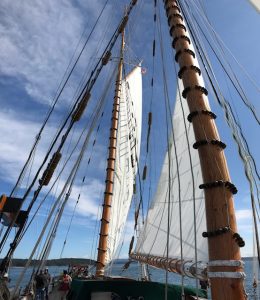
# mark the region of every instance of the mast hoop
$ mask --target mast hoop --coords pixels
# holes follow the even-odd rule
[[[202,86],[198,85],[194,85],[196,86],[191,87],[193,86],[189,86],[184,89],[182,93],[183,98],[185,98],[186,99],[189,92],[191,92],[193,90],[197,90],[206,95],[207,97],[208,93],[208,92],[206,88]]]
[[[185,35],[183,35],[175,37],[172,43],[172,47],[175,48],[176,44],[179,39],[183,39],[187,41],[189,45],[190,44],[191,44],[190,38],[189,37]]]
[[[196,56],[194,51],[190,50],[192,49],[185,48],[185,49],[180,50],[176,52],[175,57],[175,61],[178,62],[179,56],[184,53],[190,54],[195,60],[195,56]]]
[[[170,27],[170,22],[172,18],[178,18],[182,21],[183,21],[183,17],[178,13],[172,13],[174,14],[169,14],[168,19],[168,23]]]
[[[204,232],[202,233],[202,237],[207,238],[215,237],[226,233],[231,231],[231,228],[227,226],[225,227],[221,227],[214,231],[208,232]]]
[[[207,140],[201,140],[194,143],[193,146],[194,149],[197,149],[202,146],[211,144],[212,145],[217,146],[223,149],[227,148],[226,147],[226,144],[220,141],[221,140],[216,140],[214,139],[209,141]]]
[[[189,114],[187,118],[190,123],[191,123],[194,117],[200,115],[198,114],[206,115],[210,116],[212,119],[216,119],[217,117],[213,112],[206,110],[203,110],[199,111],[194,111]]]
[[[104,268],[105,266],[105,264],[104,264],[100,261],[97,260],[96,263],[103,265]]]
[[[244,247],[245,246],[245,242],[241,236],[237,233],[234,233],[233,235],[233,239],[235,239],[235,241],[238,245],[240,247]]]
[[[208,263],[208,267],[220,267],[218,266],[227,267],[242,267],[244,266],[244,262],[241,260],[212,260],[214,261],[209,261]]]
[[[236,194],[238,191],[234,184],[228,181],[218,180],[217,181],[206,183],[199,185],[199,188],[202,189],[207,189],[211,188],[220,187],[222,186],[227,188],[231,193]]]
[[[180,23],[178,23],[176,24],[171,26],[170,31],[170,35],[173,36],[173,33],[175,29],[181,28],[182,29],[186,32],[187,30],[186,26]]]
[[[97,247],[99,248],[96,249],[105,253],[106,252],[108,251],[102,248]]]
[[[246,274],[243,272],[208,272],[208,277],[209,279],[216,278],[222,278],[239,279],[244,279],[246,278]]]
[[[102,222],[106,222],[108,225],[109,221],[107,219],[103,218],[101,218],[100,221]]]
[[[165,5],[167,16],[168,14],[170,9],[175,9],[179,11],[180,12],[181,12],[179,7],[177,5],[169,4],[171,5],[166,7],[166,3]]]
[[[191,66],[184,66],[179,70],[178,75],[179,78],[182,79],[182,75],[187,71],[191,70],[194,71],[199,74],[199,76],[201,75],[201,71],[199,67],[198,69],[198,67],[194,65],[189,65]]]

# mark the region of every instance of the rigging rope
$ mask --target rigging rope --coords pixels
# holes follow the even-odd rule
[[[253,218],[255,226],[255,232],[257,244],[258,256],[259,266],[260,264],[260,249],[256,216],[255,201],[254,197],[253,182],[255,183],[255,187],[257,191],[258,203],[259,199],[258,195],[259,193],[256,181],[253,174],[253,171],[247,158],[250,157],[254,167],[256,175],[260,180],[259,176],[254,159],[250,152],[248,144],[245,138],[240,125],[236,120],[233,112],[231,106],[221,92],[216,78],[210,64],[206,54],[200,42],[199,36],[197,35],[196,39],[198,42],[196,45],[206,72],[208,78],[216,98],[221,107],[224,109],[227,122],[229,126],[232,130],[233,135],[232,135],[238,147],[239,155],[242,160],[244,164],[245,171],[246,177],[249,183],[251,199],[251,203],[253,214]],[[213,48],[205,34],[195,18],[194,19],[196,23],[206,40],[213,52],[217,57],[222,67],[224,68],[218,57],[216,52]],[[188,24],[191,32],[196,36],[196,30],[192,31],[191,27],[195,28],[192,24]],[[215,87],[213,83],[213,79],[214,80],[221,98],[219,97]],[[231,77],[227,73],[225,69],[224,70],[232,82]],[[205,65],[205,61],[207,63],[208,69]],[[186,2],[186,5],[189,9],[189,6]],[[192,23],[192,17],[190,17],[191,23]],[[209,71],[210,71],[212,76],[210,76]],[[202,53],[204,57],[203,60]],[[194,35],[193,38],[195,40]],[[238,132],[237,127],[239,130]]]
[[[215,56],[219,62],[223,69],[226,74],[230,80],[241,99],[245,105],[251,112],[253,114],[254,118],[258,124],[259,125],[260,125],[260,121],[259,117],[258,117],[254,107],[253,106],[250,102],[245,93],[240,83],[239,82],[237,77],[233,71],[229,63],[226,61],[225,56],[222,56],[222,59],[227,63],[230,68],[231,75],[225,67],[223,63],[217,54],[216,50],[213,48],[209,41],[204,32],[201,28],[196,19],[195,17],[194,20],[200,28],[201,32],[206,40],[211,49],[215,55]],[[186,6],[190,9],[189,3],[188,5],[186,1],[186,0],[185,1]],[[232,81],[232,76],[233,76],[236,82],[236,84],[235,83],[233,79]],[[237,83],[238,86],[236,86]]]
[[[164,49],[163,44],[161,23],[160,8],[159,9],[159,20],[158,31],[160,46],[160,51],[162,64],[162,68],[164,87],[165,112],[166,118],[167,149],[168,155],[168,194],[167,231],[166,254],[167,261],[169,258],[169,244],[170,226],[171,196],[172,181],[175,181],[171,177],[171,151],[172,147],[171,142],[172,139],[175,154],[176,168],[178,184],[178,191],[179,213],[180,239],[181,259],[183,262],[183,246],[182,242],[183,238],[182,231],[182,218],[181,195],[181,188],[179,166],[179,160],[177,152],[177,147],[174,132],[173,124],[172,119],[172,115],[169,98],[168,86],[166,76],[166,72],[164,54]],[[166,300],[168,299],[168,271],[166,271],[165,299]],[[181,277],[182,291],[182,299],[184,296],[184,277],[182,273]],[[168,130],[170,126],[170,131]],[[171,140],[168,139],[171,137]]]
[[[256,165],[254,158],[251,153],[246,139],[243,133],[242,129],[240,125],[237,121],[233,112],[232,108],[230,104],[222,94],[216,78],[213,71],[206,53],[203,52],[203,47],[200,46],[203,55],[210,71],[211,72],[211,76],[208,74],[206,66],[205,69],[216,98],[221,107],[224,108],[225,114],[226,119],[229,126],[232,129],[233,137],[238,147],[240,157],[244,163],[245,171],[248,181],[252,183],[252,180],[254,181],[256,190],[257,190],[257,196],[259,193],[258,187],[256,181],[253,175],[253,171],[250,165],[248,157],[252,161],[255,172],[259,181],[260,177]],[[213,83],[213,79],[218,89],[218,92],[216,90]],[[195,20],[200,30],[202,31],[200,26],[196,20]],[[251,175],[253,179],[250,179]],[[218,96],[219,93],[221,97]],[[258,200],[259,203],[259,197]],[[209,44],[208,40],[207,41]]]
[[[101,10],[98,17],[87,38],[82,48],[67,77],[63,84],[62,83],[63,79],[64,79],[67,72],[68,71],[81,40],[82,39],[84,34],[88,27],[89,26],[87,26],[82,34],[77,46],[71,59],[69,63],[62,79],[57,90],[57,94],[54,99],[51,107],[36,137],[36,140],[33,146],[25,164],[12,191],[11,192],[10,197],[11,197],[20,183],[26,171],[27,167],[33,156],[37,146],[41,138],[41,135],[54,109],[65,87],[75,68],[82,54],[100,19],[107,5],[109,0],[106,0],[106,1]],[[58,92],[59,88],[61,90]]]
[[[207,57],[207,54],[203,52],[203,47],[200,46],[201,49],[207,63],[209,69],[212,74],[212,78],[213,78],[218,88],[218,92],[217,93],[213,83],[210,75],[207,75],[209,79],[219,104],[220,104],[223,109],[224,107],[226,117],[229,125],[233,131],[233,137],[239,148],[239,146],[240,140],[235,133],[234,128],[234,126],[236,126],[239,130],[240,135],[243,142],[245,144],[246,150],[251,158],[257,176],[260,181],[260,176],[257,169],[255,161],[250,151],[249,146],[245,137],[242,130],[241,126],[237,121],[233,112],[231,105],[227,101],[223,95],[221,93],[218,83],[211,66]],[[195,18],[194,19],[201,32],[205,38],[210,47],[211,47],[214,54],[217,55],[202,29],[201,27]],[[228,122],[231,117],[233,123],[234,121],[236,125],[232,125],[233,124]],[[222,103],[220,100],[218,94],[219,93],[222,98]],[[207,69],[205,68],[205,69],[207,73]],[[227,107],[224,106],[226,105]]]
[[[55,234],[57,230],[62,213],[67,202],[77,175],[80,165],[84,157],[85,151],[86,151],[91,134],[100,114],[102,108],[104,104],[104,98],[100,98],[99,104],[95,113],[93,116],[91,124],[88,132],[85,139],[81,150],[77,160],[76,161],[59,196],[55,202],[39,237],[31,254],[27,262],[16,283],[16,286],[14,290],[13,295],[15,295],[27,268],[28,268],[33,257],[45,232],[53,214],[66,191],[69,185],[68,191],[65,198],[61,204],[60,208],[57,215],[53,221],[52,229],[49,232],[49,239],[47,239],[47,243],[45,245],[45,249],[43,254],[48,253],[48,247],[50,250],[51,243],[52,241],[50,240]],[[43,255],[42,258],[43,260]]]
[[[81,104],[84,99],[84,95],[90,95],[90,92],[96,81],[100,73],[104,66],[103,62],[103,58],[106,54],[112,50],[116,42],[119,35],[120,35],[126,24],[129,16],[133,8],[136,3],[136,0],[132,0],[129,5],[124,16],[110,40],[103,53],[102,58],[99,59],[89,79],[85,85],[77,100],[58,133],[52,145],[46,155],[43,162],[37,172],[34,179],[26,192],[23,197],[21,205],[25,200],[29,194],[36,181],[39,174],[58,138],[69,119],[72,116],[70,123],[66,131],[61,140],[60,144],[56,153],[61,150],[68,136],[70,131],[74,124],[79,113],[81,114],[83,111],[81,110],[83,106]],[[17,241],[19,237],[23,230],[22,225],[18,231],[12,244],[5,258],[2,262],[0,267],[0,271],[3,273],[17,245]],[[35,192],[32,200],[27,209],[27,217],[41,190],[44,182],[42,181]],[[0,244],[0,252],[18,216],[19,211],[15,216],[13,221],[8,228]]]
[[[34,218],[37,214],[40,207],[46,199],[55,184],[62,173],[65,167],[70,160],[80,141],[88,126],[89,126],[87,122],[87,124],[80,135],[76,144],[71,153],[65,162],[63,167],[50,190],[44,198],[37,210],[24,231],[19,241],[21,240],[28,229]],[[111,87],[112,79],[113,78],[114,78],[116,72],[116,68],[114,68],[114,70],[109,77],[107,85],[104,86],[104,90],[102,95],[99,100],[99,105],[97,111],[98,112],[93,113],[91,117],[89,118],[93,120],[93,122],[98,119],[96,114],[99,114],[104,102]],[[89,135],[92,131],[91,126],[90,124]],[[49,249],[47,249],[43,252],[48,254],[47,251]],[[49,247],[50,243],[48,243],[47,247]],[[50,235],[51,239],[52,235]],[[43,259],[42,257],[41,260]]]
[[[251,82],[255,87],[258,92],[260,92],[260,88],[258,84],[256,82],[250,75],[246,70],[239,62],[231,51],[226,45],[219,35],[218,34],[214,29],[212,24],[207,16],[205,8],[204,7],[202,15],[201,13],[200,15],[204,20],[204,21],[206,24],[205,29],[207,30],[210,28],[214,35],[220,46],[220,47],[224,47],[229,53],[235,62],[246,76]],[[195,9],[194,11],[197,10],[199,14],[200,12],[199,8],[193,1]],[[195,19],[196,21],[196,18]]]
[[[246,156],[244,153],[244,157],[250,157],[253,163],[257,177],[260,179],[253,156],[251,155],[248,144],[243,134],[241,127],[237,121],[236,120],[230,104],[227,101],[221,92],[216,78],[210,64],[206,54],[203,50],[203,47],[200,46],[203,55],[205,60],[204,62],[200,52],[201,59],[204,65],[204,67],[213,90],[216,98],[221,107],[224,108],[226,119],[229,125],[233,132],[233,137],[238,146],[239,150],[241,153],[240,154],[247,151],[248,153]],[[240,138],[237,134],[237,130],[236,130],[235,126],[237,126],[239,130],[240,135],[241,133],[241,138]],[[205,65],[206,61],[208,68],[213,76],[210,76]],[[215,80],[215,84],[218,88],[218,92],[217,92],[214,86],[212,78]],[[242,150],[241,146],[242,147],[246,147],[246,150]],[[244,144],[244,145],[240,142],[242,137],[242,140]],[[218,93],[221,95],[221,99],[218,95]],[[258,191],[257,186],[256,184],[256,188]],[[242,156],[242,160],[244,160]],[[200,51],[199,48],[198,51]],[[198,49],[198,44],[197,47]]]
[[[177,89],[181,106],[183,120],[184,124],[186,140],[188,152],[189,160],[190,170],[192,181],[192,187],[193,207],[193,214],[194,234],[194,245],[195,265],[195,266],[197,270],[198,258],[197,235],[197,227],[196,206],[196,198],[195,185],[195,181],[193,169],[193,165],[191,153],[191,148],[189,142],[188,136],[188,132],[186,118],[184,113],[184,109],[183,105],[182,98],[178,77],[176,66],[176,64],[174,64],[174,68],[176,77],[177,85]],[[196,277],[196,295],[198,299],[198,280]]]

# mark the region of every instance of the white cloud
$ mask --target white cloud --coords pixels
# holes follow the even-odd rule
[[[0,163],[1,167],[0,172],[0,179],[12,184],[16,181],[21,170],[27,158],[30,151],[36,135],[40,127],[40,123],[24,120],[17,119],[16,113],[4,111],[6,112],[0,112],[0,134],[1,138],[0,149]],[[83,187],[78,183],[74,185],[68,206],[70,210],[74,208],[75,203],[80,192],[81,196],[76,213],[81,216],[90,216],[92,220],[96,219],[98,212],[98,205],[103,195],[104,187],[104,183],[92,177],[95,175],[90,169],[89,175],[86,179]],[[39,143],[33,164],[31,174],[34,174],[40,165],[47,151],[50,142],[57,128],[49,126]],[[58,196],[64,185],[69,172],[69,167],[74,163],[74,159],[71,159],[67,167],[64,171],[55,188],[51,191],[51,195]],[[103,159],[97,158],[102,155],[101,147],[95,150],[95,157],[99,163]],[[86,171],[88,156],[85,156],[82,168],[84,169],[82,172]],[[79,131],[75,130],[74,133],[73,140],[76,141]],[[61,169],[61,165],[57,170],[57,174]],[[77,154],[79,150],[77,150],[73,157],[74,158]],[[80,173],[78,178],[82,178]],[[66,147],[63,152],[66,153]],[[72,148],[71,146],[69,154]]]
[[[241,210],[236,210],[236,215],[238,230],[241,235],[247,236],[252,235],[253,226],[252,215],[252,211],[248,209],[239,209]]]
[[[252,219],[252,211],[248,209],[243,209],[245,210],[237,210],[236,213],[236,217],[238,221],[239,221],[247,219]]]
[[[3,110],[0,114],[0,134],[1,138],[0,149],[0,179],[4,180],[10,183],[14,183],[18,177],[18,176],[28,157],[30,151],[37,135],[42,124],[39,122],[29,120],[21,116],[20,114],[10,110]],[[54,136],[57,131],[57,124],[52,124],[46,126],[43,132],[39,143],[37,147],[37,151],[33,162],[33,166],[31,174],[35,173],[36,169],[40,166]],[[71,135],[68,139],[70,143],[63,147],[63,160],[67,159],[68,155],[75,146],[81,133],[84,128],[76,127]],[[103,151],[105,150],[96,142],[95,149],[95,154],[93,158],[100,164],[102,163]],[[79,147],[78,147],[71,158],[75,158],[79,152]],[[83,164],[87,165],[88,153],[84,159]],[[67,173],[66,168],[62,178],[66,178]],[[70,159],[69,166],[73,163],[74,159]],[[93,137],[90,140],[89,144],[91,147]],[[84,134],[81,139],[80,146],[84,137]],[[57,172],[61,169],[58,167]],[[97,170],[100,170],[99,165]],[[95,171],[97,168],[95,165]]]
[[[3,0],[0,4],[0,41],[1,45],[0,50],[0,69],[1,74],[18,78],[23,81],[26,92],[36,100],[48,103],[52,97],[65,70],[81,35],[83,31],[85,21],[88,20],[88,25],[92,19],[92,15],[96,15],[100,8],[100,1],[88,1],[88,6],[84,13],[80,9],[80,7],[74,6],[72,1],[68,0],[63,0],[57,1],[47,0],[43,1],[39,0],[15,1]]]
[[[82,191],[80,186],[74,186],[73,189],[71,197],[75,201],[70,201],[68,204],[71,209],[74,208],[75,202],[80,192],[81,195],[76,212],[78,215],[85,216],[89,216],[94,220],[100,216],[99,205],[100,201],[104,199],[102,197],[104,189],[104,184],[99,181],[100,180],[92,179],[87,179],[87,181],[84,185],[84,189],[83,187]]]
[[[241,248],[241,253],[242,257],[251,256],[253,255],[253,241],[252,243],[253,237],[253,228],[252,211],[248,209],[239,209],[237,210],[236,211],[236,216],[237,220],[238,232],[244,240],[245,242],[245,247]]]
[[[28,156],[40,126],[40,124],[38,123],[26,120],[19,120],[16,115],[11,112],[0,112],[0,134],[1,138],[0,149],[0,165],[1,163],[0,175],[4,180],[12,183],[17,179],[20,172]],[[43,150],[46,149],[48,140],[47,139],[43,145],[38,150],[37,155],[34,162],[36,167],[40,162],[44,154]],[[46,136],[47,138],[50,132],[54,131],[54,128],[48,128]]]

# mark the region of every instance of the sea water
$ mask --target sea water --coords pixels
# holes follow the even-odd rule
[[[127,260],[119,260],[112,265],[111,270],[111,275],[117,275],[125,277],[129,277],[135,279],[141,279],[141,272],[140,268],[138,264],[134,262],[130,266],[127,270],[123,271],[123,267],[126,261]],[[245,286],[248,297],[249,300],[256,300],[260,298],[256,296],[253,287],[254,276],[253,271],[253,262],[250,258],[245,261],[245,274],[246,272]],[[153,268],[149,268],[149,273],[152,281],[165,282],[166,278],[166,272],[158,269]],[[10,281],[9,286],[13,288],[23,268],[19,267],[11,267],[9,275]],[[62,274],[63,270],[67,269],[69,266],[61,266],[57,267],[53,266],[48,267],[49,271],[52,277],[55,277]],[[169,284],[181,284],[181,276],[173,273],[168,273],[168,280]],[[33,268],[29,268],[26,273],[21,283],[21,287],[25,287],[29,281],[33,270]],[[189,278],[184,278],[184,285],[196,286],[196,280]],[[259,283],[260,285],[260,278],[258,278]]]

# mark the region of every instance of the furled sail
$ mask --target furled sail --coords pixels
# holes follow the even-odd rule
[[[208,260],[207,245],[207,240],[202,237],[202,232],[206,230],[205,208],[204,201],[204,191],[199,189],[199,185],[203,182],[202,177],[198,152],[192,148],[195,140],[192,124],[187,121],[187,116],[189,113],[187,102],[178,91],[177,96],[172,123],[175,145],[174,147],[173,138],[170,139],[169,155],[167,151],[164,161],[156,193],[151,206],[149,210],[145,224],[138,240],[135,252],[142,255],[148,256],[163,257],[167,257],[167,236],[169,237],[168,244],[168,258],[176,259],[190,260],[195,261],[195,249],[197,253],[197,259],[204,262]],[[179,90],[183,91],[183,85],[179,80]],[[179,171],[177,173],[177,162]]]
[[[107,264],[116,256],[117,250],[121,240],[122,235],[125,225],[133,194],[133,185],[135,181],[135,176],[137,168],[137,160],[139,156],[140,149],[141,133],[142,99],[142,82],[141,67],[139,66],[134,68],[130,74],[122,81],[121,90],[120,106],[119,123],[116,156],[114,181],[113,200],[111,211],[110,225],[109,230],[108,241]]]

